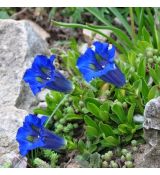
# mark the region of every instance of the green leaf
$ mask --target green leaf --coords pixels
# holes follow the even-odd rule
[[[102,15],[99,10],[98,8],[94,7],[86,7],[85,9],[91,13],[93,15],[100,21],[104,24],[107,25],[111,25],[111,23],[103,16]]]
[[[84,120],[86,124],[86,125],[91,126],[95,128],[99,128],[98,127],[97,123],[88,116],[86,116],[88,115],[84,116]]]
[[[130,36],[131,36],[131,28],[129,24],[128,23],[127,19],[124,18],[118,10],[118,8],[114,7],[116,8],[113,7],[109,7],[109,9],[121,22],[124,27],[127,31]]]
[[[144,39],[144,40],[150,43],[151,43],[151,37],[145,26],[144,25],[142,31],[142,35]]]
[[[118,130],[123,134],[127,134],[132,133],[132,127],[128,125],[130,124],[121,124],[118,126]]]
[[[81,140],[79,140],[78,143],[78,151],[79,149],[80,153],[84,153],[84,151],[86,148],[86,147],[85,143]]]
[[[105,137],[101,142],[102,146],[109,147],[113,147],[118,146],[120,142],[118,138],[117,140],[117,138],[112,136],[107,136],[109,137]]]
[[[123,123],[125,122],[127,118],[126,119],[126,114],[125,113],[122,106],[116,103],[114,105],[113,103],[112,110],[115,114],[116,114],[122,124]]]
[[[134,82],[132,88],[134,92],[135,90],[135,93],[138,97],[142,89],[142,80],[140,79]]]
[[[144,8],[140,8],[140,12],[138,16],[138,36],[141,37],[142,31],[142,29],[144,25]]]
[[[155,84],[160,84],[160,81],[159,72],[154,69],[151,67],[149,69],[150,75],[151,75],[153,79]]]
[[[150,100],[156,97],[160,96],[160,86],[158,85],[154,85],[156,86],[153,86],[150,90],[148,94],[148,100]]]
[[[109,113],[106,111],[104,111],[100,109],[99,114],[100,118],[105,122],[107,122],[109,119]]]
[[[133,48],[133,45],[130,39],[126,34],[127,33],[123,32],[124,31],[116,27],[110,26],[103,26],[97,25],[87,24],[88,26],[93,28],[96,29],[100,29],[101,30],[106,29],[111,31],[115,34],[113,35],[116,35],[119,40],[121,40],[121,43],[123,43],[123,47],[128,46],[129,48]]]
[[[52,111],[45,109],[40,108],[36,108],[35,110],[34,108],[34,114],[40,114],[48,116],[50,115]]]
[[[88,137],[95,137],[99,136],[99,133],[96,128],[95,128],[91,126],[86,126],[86,133]]]
[[[147,103],[147,98],[149,91],[149,90],[148,86],[146,82],[142,77],[142,88],[143,86],[142,91],[142,95],[145,103]]]
[[[9,19],[10,17],[6,11],[0,11],[0,19]]]
[[[80,120],[84,118],[82,116],[77,114],[71,113],[72,114],[68,114],[67,113],[66,118],[68,121],[73,120]]]
[[[114,133],[112,127],[107,124],[105,124],[101,122],[99,123],[99,127],[103,135],[104,133],[105,137],[112,136],[114,136]]]
[[[87,104],[87,108],[89,112],[90,112],[95,116],[100,119],[99,111],[101,111],[99,109],[95,104],[91,103],[88,102]]]
[[[139,62],[138,73],[141,77],[145,78],[146,70],[146,60],[145,59],[141,59],[140,64]]]
[[[111,110],[110,109],[110,102],[108,101],[106,102],[105,102],[100,106],[100,110],[107,111]]]
[[[90,27],[86,25],[79,24],[73,23],[66,23],[54,21],[52,19],[52,25],[59,26],[61,26],[71,28],[78,28],[87,29],[94,32],[99,34],[104,37],[111,43],[120,51],[123,53],[127,53],[123,46],[122,45],[118,43],[111,37],[110,37],[104,33],[100,30]]]
[[[132,104],[130,108],[129,109],[127,117],[128,123],[131,124],[133,123],[133,117],[136,104]]]
[[[86,98],[85,101],[86,106],[89,102],[90,103],[95,104],[98,108],[99,106],[100,108],[101,104],[97,99],[89,97],[90,98]]]

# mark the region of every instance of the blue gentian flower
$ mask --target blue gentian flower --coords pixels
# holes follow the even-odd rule
[[[85,53],[79,57],[77,62],[77,66],[86,81],[89,82],[94,79],[97,78],[101,78],[103,81],[108,82],[115,85],[117,87],[122,87],[125,83],[125,77],[124,75],[115,63],[114,59],[115,57],[115,48],[113,45],[110,49],[110,45],[107,43],[102,43],[97,41],[93,43],[92,47],[87,49]]]
[[[25,156],[28,152],[37,148],[45,148],[49,149],[58,150],[64,146],[66,144],[64,139],[56,135],[50,131],[43,127],[47,119],[46,115],[40,118],[39,119],[36,115],[30,114],[29,115],[25,117],[25,120],[22,127],[19,128],[17,132],[16,139],[18,141],[19,145],[20,154],[23,156]]]
[[[64,77],[61,73],[56,70],[53,64],[53,62],[55,58],[55,57],[53,54],[49,59],[45,56],[43,55],[37,55],[34,60],[31,68],[27,69],[23,77],[24,81],[27,83],[29,83],[31,89],[34,95],[41,91],[42,88],[46,88],[52,90],[61,91],[59,92],[69,93],[71,90],[72,92],[72,83]]]

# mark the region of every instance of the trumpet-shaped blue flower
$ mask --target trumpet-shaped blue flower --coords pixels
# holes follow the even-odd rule
[[[115,48],[113,45],[110,49],[110,47],[108,43],[102,43],[97,41],[93,43],[92,47],[87,49],[85,53],[79,57],[77,62],[77,66],[86,81],[89,82],[94,79],[99,77],[100,78],[104,81],[113,84],[118,87],[120,87],[124,85],[125,83],[125,78],[124,74],[123,74],[115,63],[114,59],[115,55]]]
[[[72,83],[63,76],[60,72],[56,70],[53,64],[53,62],[55,58],[55,57],[53,54],[49,59],[45,56],[41,55],[37,55],[35,58],[31,68],[27,69],[23,77],[24,81],[27,83],[29,83],[31,89],[34,95],[41,91],[42,88],[46,88],[52,90],[61,91],[59,92],[69,93],[71,90],[72,92]]]
[[[44,127],[47,117],[43,116],[42,118],[38,118],[36,115],[30,114],[29,115],[25,117],[25,120],[22,127],[19,128],[17,132],[16,138],[17,142],[18,140],[20,153],[23,157],[24,156],[30,151],[40,147],[41,148],[45,148],[49,149],[58,150],[64,146],[65,144],[65,140],[62,138],[56,135],[50,131],[45,128]]]

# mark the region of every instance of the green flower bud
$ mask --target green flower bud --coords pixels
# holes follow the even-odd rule
[[[122,105],[122,107],[126,109],[128,106],[126,102],[123,102]]]
[[[148,63],[153,63],[154,62],[153,58],[148,58]]]
[[[114,163],[113,162],[111,166],[113,167],[111,168],[118,168],[118,164],[115,162]]]
[[[69,102],[65,102],[64,106],[65,105],[67,108],[69,106]]]
[[[2,167],[3,168],[12,168],[12,163],[8,162],[7,162],[3,164]],[[0,166],[0,168],[1,168],[1,167]]]
[[[138,57],[143,57],[143,55],[144,54],[140,53],[139,52]]]
[[[153,52],[152,51],[148,51],[147,50],[146,55],[148,58],[153,57]]]
[[[109,166],[107,161],[103,161],[102,164],[102,168],[107,168]]]
[[[63,130],[63,125],[62,124],[58,124],[57,127],[58,132],[59,131]]]
[[[68,127],[64,127],[63,130],[65,133],[69,133],[70,129]]]
[[[127,153],[126,155],[126,159],[127,161],[131,161],[132,160],[132,156],[131,153]]]
[[[59,124],[59,122],[55,122],[54,125],[56,128]]]
[[[128,150],[126,149],[122,149],[121,153],[123,153],[121,154],[125,156],[128,152]]]
[[[124,162],[125,162],[126,159],[124,155],[121,156],[121,161]]]
[[[105,93],[106,96],[110,96],[111,94],[112,93],[108,90],[106,90]]]
[[[74,113],[74,111],[72,107],[68,107],[66,112],[69,113]]]
[[[62,124],[65,124],[66,120],[65,118],[62,118],[58,121]]]
[[[153,54],[156,54],[154,55],[158,54],[158,49],[153,49]]]
[[[135,68],[133,67],[131,67],[129,71],[131,72],[129,73],[131,73],[135,72]]]
[[[73,126],[75,129],[78,128],[78,124],[76,123],[74,123]]]
[[[126,161],[125,164],[127,168],[133,168],[133,163],[130,161]]]
[[[105,158],[105,155],[101,155],[101,157],[104,161]]]
[[[113,152],[112,151],[108,151],[108,156],[109,154],[112,158],[113,156]]]
[[[88,112],[87,108],[83,107],[85,108],[82,108],[82,112],[86,114],[87,112],[88,114]]]
[[[70,102],[72,102],[73,98],[71,97],[69,97],[68,100]]]
[[[70,123],[68,123],[67,126],[68,129],[72,130],[73,129],[73,125]]]
[[[104,158],[106,161],[110,161],[112,157],[110,154],[106,153],[105,152]]]
[[[138,149],[135,145],[132,149],[135,153]]]
[[[116,156],[120,157],[121,155],[121,148],[117,147],[117,149],[115,151]]]
[[[58,117],[56,115],[52,118],[54,118],[54,120],[58,120]]]
[[[136,140],[132,140],[131,142],[132,146],[137,146],[137,141]]]
[[[146,50],[146,52],[151,51],[152,53],[154,49],[151,47],[147,47]]]
[[[84,102],[83,101],[79,101],[79,106],[82,107],[84,106]]]
[[[154,61],[156,61],[158,57],[157,56],[153,56]]]

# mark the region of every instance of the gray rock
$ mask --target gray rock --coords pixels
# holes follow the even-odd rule
[[[25,115],[27,115],[27,111],[19,109],[13,106],[3,106],[5,107],[0,107],[0,124],[1,122],[0,129],[0,166],[2,166],[6,163],[11,163],[11,164],[13,167],[12,163],[15,163],[15,159],[16,160],[22,159],[19,154],[18,151],[18,144],[16,141],[16,133],[18,128],[22,125],[23,121]]]
[[[49,52],[47,48],[47,44],[34,30],[28,21],[22,20],[24,21],[4,20],[0,20],[0,39],[1,37],[0,44],[0,61],[1,59],[0,66],[0,82],[1,86],[0,87],[0,93],[1,103],[4,105],[15,105],[23,109],[29,109],[28,103],[29,104],[33,105],[31,104],[33,103],[28,102],[28,99],[35,101],[35,99],[32,94],[30,90],[26,90],[25,86],[20,82],[22,82],[22,78],[25,70],[30,66],[35,55],[40,54],[48,54]],[[25,93],[22,92],[25,91]],[[19,94],[24,94],[22,95]]]
[[[135,114],[133,118],[134,122],[142,124],[144,121],[144,116],[139,114],[136,114],[136,116]]]
[[[146,149],[145,149],[142,161],[140,164],[141,167],[155,168],[159,168],[160,166],[160,97],[153,99],[148,102],[145,107],[144,116],[144,125],[143,123],[144,131],[144,137],[146,141]]]
[[[0,167],[10,166],[13,167],[27,167],[26,158],[22,158],[19,154],[18,145],[16,141],[16,134],[18,129],[22,124],[24,118],[32,109],[32,108],[38,104],[37,99],[33,95],[31,91],[28,86],[23,83],[22,79],[23,75],[26,69],[30,66],[35,55],[40,54],[49,54],[47,42],[35,31],[30,22],[23,20],[24,21],[6,20],[0,20],[0,82],[0,142]]]

